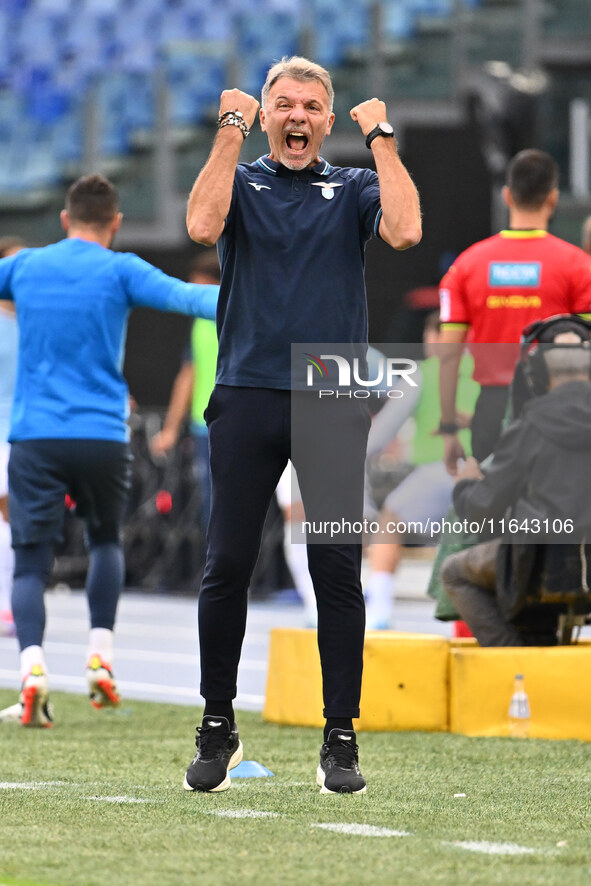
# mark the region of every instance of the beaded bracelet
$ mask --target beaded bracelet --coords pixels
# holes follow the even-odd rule
[[[227,111],[220,115],[217,122],[219,130],[225,126],[232,125],[238,127],[241,131],[244,139],[246,139],[250,132],[249,128],[244,119],[242,112],[238,111]]]
[[[230,116],[235,116],[243,119],[243,113],[240,111],[227,110],[219,116],[217,121],[218,125],[225,119]]]

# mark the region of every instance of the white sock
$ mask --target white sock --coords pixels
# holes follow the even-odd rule
[[[392,573],[388,572],[376,572],[371,573],[366,585],[367,609],[373,616],[387,620],[391,618],[393,614],[394,604],[394,577]]]
[[[20,654],[20,661],[21,675],[22,679],[28,676],[34,665],[40,665],[46,675],[47,673],[47,668],[42,647],[37,645],[32,645],[23,649]]]
[[[307,612],[311,614],[316,612],[316,599],[312,580],[308,568],[306,544],[291,543],[291,525],[287,522],[284,527],[284,553],[298,593]]]
[[[13,580],[14,562],[14,554],[11,544],[11,533],[9,524],[0,515],[0,612],[11,611],[11,597]]]
[[[102,628],[91,628],[89,635],[88,660],[94,655],[98,655],[106,664],[112,664],[113,656],[113,630]]]

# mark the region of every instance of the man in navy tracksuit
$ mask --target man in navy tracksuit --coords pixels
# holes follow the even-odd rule
[[[366,138],[378,170],[333,167],[319,156],[321,144],[333,126],[333,90],[328,72],[306,59],[292,58],[272,66],[263,89],[260,122],[269,139],[270,153],[251,164],[238,164],[239,152],[259,109],[258,100],[236,89],[222,92],[217,133],[211,155],[192,189],[188,209],[188,231],[195,241],[211,245],[217,242],[222,272],[217,319],[220,346],[216,384],[206,414],[210,437],[212,492],[207,561],[199,599],[201,693],[206,701],[202,726],[198,730],[197,753],[185,776],[186,790],[221,791],[231,786],[228,771],[242,759],[242,747],[234,720],[237,672],[246,619],[247,593],[269,501],[290,455],[296,469],[307,516],[331,512],[324,507],[340,488],[354,488],[354,501],[361,503],[365,447],[369,422],[364,402],[352,399],[342,410],[305,392],[307,428],[299,428],[301,458],[292,445],[291,345],[297,342],[367,343],[367,310],[364,277],[364,248],[372,234],[400,250],[416,244],[422,235],[417,191],[399,158],[384,103],[374,98],[350,111]],[[308,560],[318,604],[318,639],[322,668],[326,725],[317,778],[323,792],[365,792],[365,781],[360,773],[352,719],[359,716],[365,613],[360,580],[361,548],[358,540],[317,544],[308,539]]]

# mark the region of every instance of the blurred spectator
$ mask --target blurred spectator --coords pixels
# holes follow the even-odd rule
[[[392,532],[392,524],[406,524],[415,522],[426,528],[429,520],[441,520],[451,504],[453,481],[443,462],[443,440],[437,433],[439,421],[438,388],[439,363],[437,347],[440,338],[439,313],[435,311],[426,316],[423,337],[425,358],[420,365],[419,387],[413,400],[408,392],[402,400],[388,400],[372,425],[368,443],[368,455],[373,454],[375,438],[384,436],[383,425],[387,428],[387,439],[393,440],[406,420],[412,415],[415,424],[410,461],[415,469],[389,493],[382,507],[379,517],[380,528],[373,539],[369,550],[370,572],[365,582],[365,593],[367,600],[366,624],[368,629],[381,630],[390,627],[393,613],[394,575],[400,564],[406,533]],[[455,417],[464,428],[468,426],[478,393],[478,386],[471,378],[472,360],[466,355],[460,364],[458,388],[458,407],[462,412]],[[469,432],[464,430],[460,436],[465,447],[469,450]]]
[[[303,504],[297,478],[291,462],[289,462],[280,479],[276,489],[277,500],[282,512],[284,523],[284,538],[283,551],[297,592],[304,607],[304,618],[306,627],[315,628],[317,624],[317,614],[316,599],[312,579],[309,571],[306,545],[304,541],[297,541],[294,535],[302,534],[298,530],[305,519]]]
[[[204,414],[215,380],[218,346],[216,324],[214,320],[198,318],[193,322],[190,342],[186,349],[181,367],[174,381],[167,412],[162,429],[152,439],[150,446],[152,454],[157,456],[165,454],[177,443],[183,423],[190,408],[191,428],[194,444],[194,459],[195,473],[200,495],[199,521],[200,529],[205,537],[209,518],[211,491],[208,436]],[[216,249],[210,248],[198,255],[190,266],[188,278],[191,283],[220,285],[220,270]]]

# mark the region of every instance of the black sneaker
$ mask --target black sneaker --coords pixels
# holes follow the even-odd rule
[[[224,717],[204,716],[201,727],[197,727],[197,736],[196,740],[197,752],[185,775],[184,788],[190,791],[212,792],[225,791],[231,786],[228,770],[234,768],[241,762],[243,755],[243,748],[236,725],[231,730],[228,719]]]
[[[355,732],[351,730],[342,730],[335,728],[330,731],[327,741],[322,746],[320,752],[320,761],[317,771],[316,781],[321,788],[320,793],[362,793],[366,791],[366,783],[360,771],[358,763],[358,749]]]

